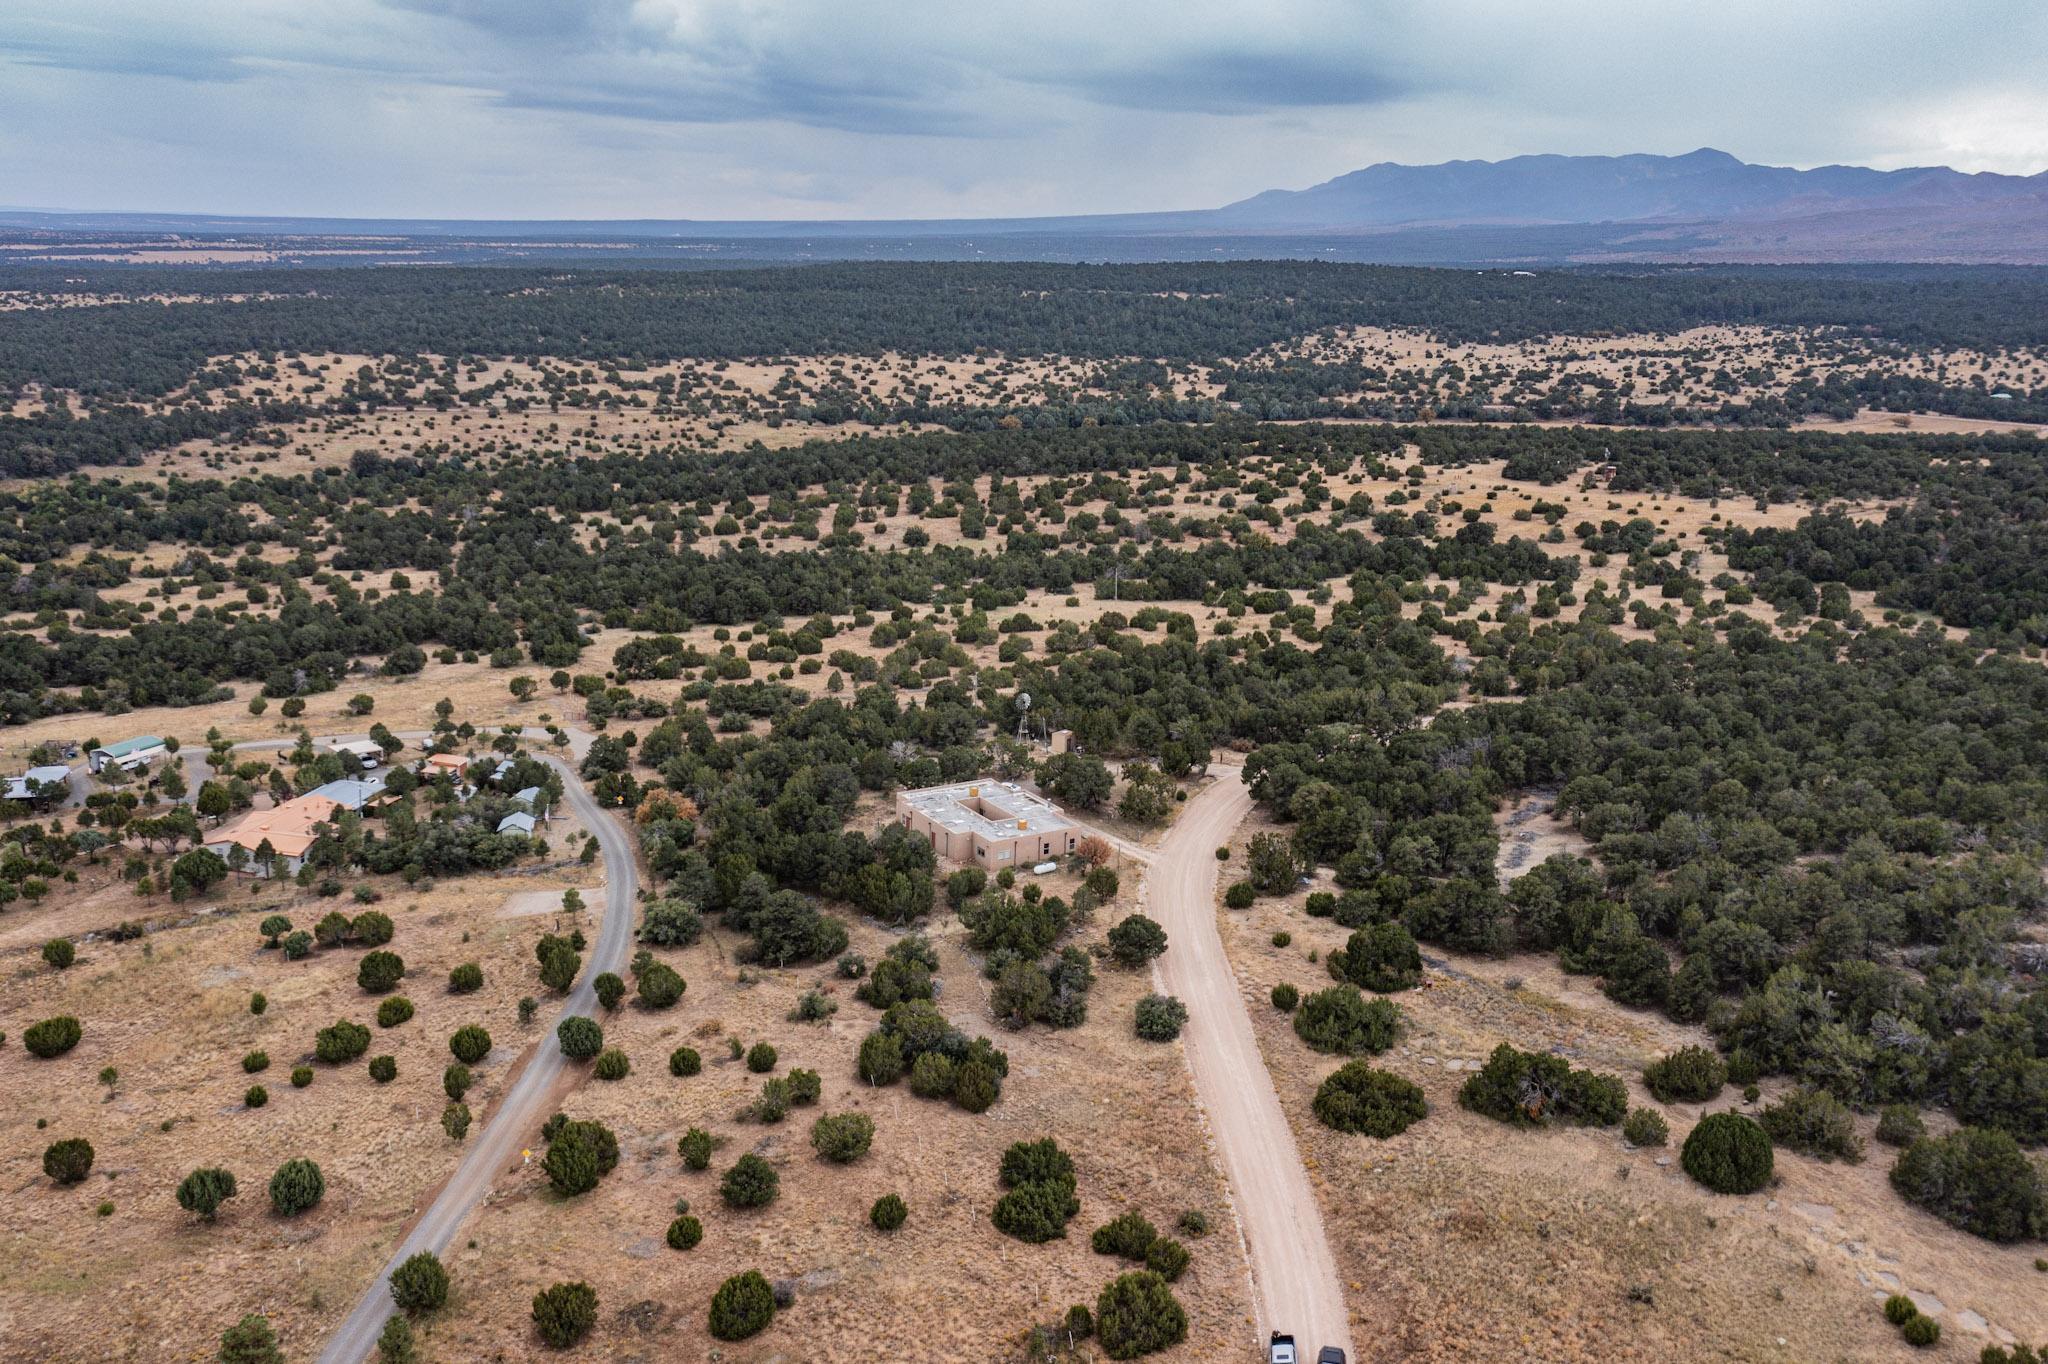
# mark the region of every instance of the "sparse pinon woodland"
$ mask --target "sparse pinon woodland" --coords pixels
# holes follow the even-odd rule
[[[205,1311],[141,1319],[180,1348],[312,1356],[377,1273],[369,1206],[393,1224],[475,1147],[523,1059],[559,1051],[575,1093],[520,1141],[530,1157],[450,1245],[391,1283],[404,1349],[520,1358],[621,1347],[646,1330],[821,1354],[942,1299],[953,1350],[1040,1361],[1237,1347],[1248,1308],[1226,1200],[1177,1051],[1207,1019],[1149,976],[1180,942],[1141,898],[1147,853],[1216,782],[1242,780],[1256,808],[1217,854],[1216,916],[1297,1139],[1326,1155],[1325,1219],[1353,1216],[1358,1170],[1450,1163],[1506,1181],[1540,1157],[1602,1209],[1583,1234],[1634,1277],[1597,1304],[1669,1348],[1800,1333],[1797,1354],[1856,1357],[1896,1343],[1852,1269],[1817,1256],[1797,1312],[1651,1282],[1686,1255],[1732,1284],[1762,1259],[1720,1207],[1857,1202],[1911,1235],[1902,1263],[2018,1339],[2048,1334],[2019,1277],[2048,1239],[2048,778],[2048,445],[2000,424],[2048,417],[2041,280],[2031,272],[1755,270],[1514,275],[1279,265],[830,267],[724,272],[273,270],[173,276],[153,271],[0,272],[29,303],[0,316],[0,560],[0,739],[18,765],[73,764],[72,785],[0,802],[0,1079],[18,1099],[0,1131],[24,1186],[0,1220],[26,1271],[0,1271],[0,1311],[58,1359],[85,1292],[31,1287],[85,1220],[110,1234],[211,1255]],[[1045,872],[949,861],[891,816],[894,792],[969,780],[1033,784],[1089,834]],[[336,742],[363,734],[385,761],[374,803],[326,813],[301,851],[223,843],[225,830],[363,774]],[[260,1284],[241,1261],[288,1223],[325,1237],[333,1265],[311,1297]],[[584,794],[638,858],[631,951],[604,957],[606,866]],[[1341,1263],[1357,1321],[1383,1297],[1417,1340],[1445,1335],[1433,1288]],[[1691,328],[1761,329],[1773,370],[1720,374],[1684,354]],[[1534,1313],[1480,1297],[1460,1308],[1470,1348],[1513,1352]],[[1541,375],[1442,370],[1446,347],[1540,345]],[[182,740],[144,771],[86,773],[83,754],[134,732]],[[1975,420],[1978,429],[1823,430],[1792,423],[1871,410]],[[1508,813],[1535,799],[1561,852],[1514,865]],[[1364,327],[1413,331],[1411,368],[1337,353]],[[1412,1220],[1446,1261],[1477,1256],[1463,1211]],[[1472,1059],[1454,1073],[1416,1059],[1454,1040]],[[134,1287],[111,1254],[94,1293]]]

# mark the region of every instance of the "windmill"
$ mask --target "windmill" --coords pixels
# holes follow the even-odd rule
[[[1029,713],[1032,703],[1032,697],[1028,692],[1020,691],[1015,698],[1015,706],[1018,713],[1017,738],[1018,742],[1028,742]]]

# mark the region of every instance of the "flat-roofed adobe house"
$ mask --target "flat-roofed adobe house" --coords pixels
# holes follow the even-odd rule
[[[130,772],[168,755],[169,750],[164,738],[146,734],[90,750],[88,757],[89,771],[99,773],[110,763]]]
[[[233,849],[239,847],[247,854],[246,869],[257,875],[269,875],[269,870],[258,861],[265,844],[281,860],[281,874],[296,874],[303,865],[305,855],[317,838],[316,826],[328,823],[343,807],[327,797],[311,792],[271,809],[251,812],[236,823],[208,833],[202,845],[233,864]]]
[[[1073,852],[1080,832],[1053,804],[1014,783],[973,781],[897,793],[894,812],[900,825],[929,839],[938,856],[991,871],[1028,864]]]

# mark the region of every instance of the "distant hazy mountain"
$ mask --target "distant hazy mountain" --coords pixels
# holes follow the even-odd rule
[[[1883,171],[1849,165],[1799,169],[1748,164],[1724,152],[1704,148],[1681,156],[1532,156],[1420,166],[1380,163],[1299,191],[1275,189],[1213,210],[1005,219],[784,221],[505,221],[298,219],[0,209],[0,227],[36,232],[60,261],[64,234],[190,234],[199,238],[389,235],[414,243],[394,258],[452,260],[547,257],[551,249],[572,258],[791,259],[1231,259],[1286,257],[1420,264],[1540,264],[1637,261],[1763,263],[1899,262],[2048,264],[2048,175],[1965,174],[1942,166]],[[304,243],[277,247],[279,259],[295,260]]]
[[[1722,151],[1703,149],[1680,156],[1628,155],[1618,157],[1531,155],[1496,162],[1456,161],[1422,167],[1382,162],[1300,191],[1270,190],[1202,216],[1216,229],[1317,230],[1418,225],[1541,224],[1801,218],[1845,212],[1953,210],[1975,211],[2007,204],[2038,213],[2048,209],[2048,173],[2031,177],[1963,173],[1941,166],[1884,171],[1838,164],[1809,170],[1748,164]]]

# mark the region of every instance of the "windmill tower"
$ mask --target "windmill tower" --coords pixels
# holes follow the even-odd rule
[[[1015,706],[1018,714],[1017,735],[1018,742],[1028,742],[1029,732],[1029,713],[1032,703],[1031,695],[1027,692],[1020,691],[1015,699]]]

